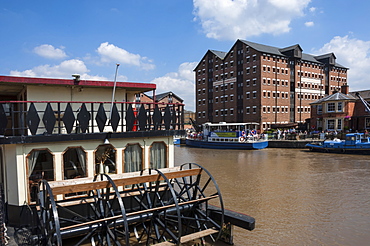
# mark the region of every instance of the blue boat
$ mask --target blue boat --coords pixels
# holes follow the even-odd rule
[[[202,125],[202,131],[197,133],[193,133],[189,134],[186,140],[186,145],[188,146],[201,148],[224,149],[246,149],[244,150],[263,149],[268,146],[268,142],[266,138],[263,134],[257,134],[255,128],[259,123],[230,123],[222,122],[220,123],[206,123]]]
[[[335,152],[345,153],[348,152],[361,152],[366,153],[366,152],[370,154],[370,139],[369,137],[365,137],[365,133],[349,133],[351,134],[346,134],[346,136],[345,140],[336,139],[332,140],[326,140],[322,142],[316,143],[312,143],[306,144],[306,147],[310,149],[312,151]]]
[[[173,140],[173,144],[176,145],[180,145],[181,143],[181,138],[178,136],[174,136]]]

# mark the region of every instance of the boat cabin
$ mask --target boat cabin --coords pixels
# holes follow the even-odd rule
[[[203,124],[203,133],[205,138],[209,141],[235,142],[238,142],[240,137],[245,137],[254,135],[258,132],[256,130],[259,123],[231,123],[221,122],[219,123],[207,123]]]
[[[351,134],[346,134],[346,137],[344,143],[346,145],[354,145],[364,143],[370,143],[370,141],[369,137],[365,137],[365,134],[363,133],[349,133]]]
[[[92,177],[98,173],[116,174],[133,172],[148,168],[168,168],[174,166],[173,135],[184,135],[183,120],[183,113],[184,105],[179,103],[167,103],[165,107],[158,108],[157,103],[153,102],[140,103],[135,101],[136,95],[146,92],[155,92],[156,85],[149,83],[140,83],[81,80],[77,77],[73,79],[30,78],[25,77],[0,76],[0,182],[4,189],[5,201],[7,205],[8,224],[17,225],[24,222],[20,220],[25,207],[35,204],[39,180],[44,179],[50,181],[59,181]],[[63,199],[79,195],[76,193],[58,195],[56,199]]]

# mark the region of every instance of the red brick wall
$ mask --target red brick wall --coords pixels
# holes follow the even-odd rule
[[[238,87],[242,92],[242,118],[244,122],[255,122],[286,123],[291,121],[291,110],[294,111],[295,122],[301,121],[304,122],[311,117],[310,103],[311,103],[323,97],[322,92],[325,92],[325,83],[326,79],[323,65],[319,63],[304,61],[295,65],[295,81],[293,94],[291,92],[290,66],[288,58],[283,56],[279,57],[269,54],[264,54],[248,46],[243,42],[237,41],[227,54],[223,60],[219,58],[212,52],[208,51],[195,69],[196,99],[196,118],[199,123],[211,121],[208,112],[211,104],[213,108],[212,112],[213,122],[227,121],[228,122],[236,122],[238,114],[237,108],[238,98]],[[333,69],[333,71],[329,71],[329,85],[329,91],[333,88],[337,88],[334,84],[347,85],[347,76],[346,69]],[[227,90],[222,90],[222,74],[225,74],[225,82]],[[225,107],[228,111],[227,116],[221,116],[221,110]],[[241,66],[238,58],[243,57],[243,62]],[[227,101],[223,102],[224,95],[227,95]],[[218,85],[213,85],[214,81],[219,81]],[[279,112],[274,113],[274,107],[277,112],[276,105],[278,108]],[[299,112],[297,107],[302,107],[301,112]],[[250,113],[245,112],[249,106]],[[208,94],[213,92],[213,98]],[[299,92],[303,93],[300,99]],[[337,73],[337,78],[332,77]],[[253,113],[253,107],[255,107],[255,113]],[[229,109],[233,109],[233,115]],[[237,68],[242,67],[242,71]],[[221,66],[224,62],[225,67]],[[293,95],[293,101],[290,100]],[[215,115],[218,110],[218,116]],[[278,93],[274,94],[277,89]],[[269,107],[270,113],[267,112]],[[302,83],[298,82],[302,79]],[[242,78],[238,80],[237,77]]]

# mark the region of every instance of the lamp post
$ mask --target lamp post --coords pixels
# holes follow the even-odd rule
[[[300,60],[300,88],[299,86],[300,91],[299,93],[300,97],[299,95],[300,100],[299,115],[299,120],[301,124],[302,118],[301,119],[302,115],[302,78],[301,80],[302,76],[302,60]]]
[[[223,87],[222,85],[223,93],[223,122],[226,122],[225,111],[225,62],[223,62],[223,77],[222,75],[223,83]]]

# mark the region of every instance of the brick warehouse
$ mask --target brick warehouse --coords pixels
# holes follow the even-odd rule
[[[331,53],[318,56],[302,53],[302,49],[298,44],[284,48],[280,48],[264,45],[243,40],[237,40],[228,52],[208,50],[195,69],[196,87],[196,118],[198,123],[211,122],[258,122],[263,130],[278,126],[285,126],[303,123],[310,118],[310,103],[343,88],[348,91],[347,82],[347,68],[337,63],[335,55]]]

